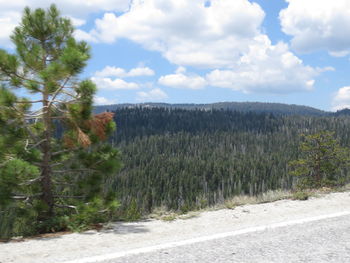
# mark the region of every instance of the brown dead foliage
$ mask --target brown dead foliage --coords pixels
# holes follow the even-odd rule
[[[100,140],[105,140],[107,139],[106,128],[107,124],[113,120],[114,113],[109,112],[105,112],[103,113],[97,114],[93,116],[90,120],[86,121],[85,126],[86,129],[92,131],[92,133],[96,135]],[[76,132],[76,137],[75,139],[66,135],[63,139],[64,143],[67,148],[73,148],[77,146],[77,144],[78,144],[86,148],[87,147],[91,145],[91,141],[88,134],[86,134],[77,124],[75,128]]]
[[[107,138],[106,129],[106,125],[113,120],[114,113],[108,112],[104,112],[99,114],[94,115],[92,119],[88,121],[88,125],[89,127],[95,135],[99,137],[100,140],[106,140]]]
[[[85,133],[79,128],[77,130],[77,135],[78,143],[85,148],[91,145],[91,141],[88,135]]]
[[[76,145],[75,141],[70,137],[66,135],[63,138],[63,140],[65,148],[71,149],[75,147]]]

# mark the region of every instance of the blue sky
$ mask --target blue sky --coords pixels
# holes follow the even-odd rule
[[[79,39],[87,41],[91,46],[93,55],[82,77],[91,79],[97,84],[99,89],[95,99],[95,104],[133,103],[148,102],[187,103],[206,103],[226,101],[250,101],[275,102],[306,105],[325,110],[336,110],[350,106],[350,15],[350,1],[345,0],[330,1],[326,0],[184,0],[63,0],[54,2],[65,16],[72,18],[77,29],[75,35]],[[47,7],[51,2],[40,0],[25,0],[1,1],[0,20],[0,47],[11,51],[9,36],[14,26],[18,24],[24,6],[37,7]]]

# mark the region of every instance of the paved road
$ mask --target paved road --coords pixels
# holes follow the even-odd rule
[[[274,262],[279,263],[288,262],[313,262],[318,263],[327,262],[346,263],[350,262],[350,215],[335,218],[306,223],[292,226],[275,228],[242,235],[228,237],[197,243],[186,245],[123,257],[111,260],[97,261],[100,263],[126,263],[167,262],[165,263],[194,262],[208,263],[217,262],[237,262],[242,263],[247,262],[251,263],[256,262]]]

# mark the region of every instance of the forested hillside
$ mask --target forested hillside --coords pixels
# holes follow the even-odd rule
[[[268,113],[240,112],[228,110],[186,110],[182,109],[133,107],[115,109],[115,119],[118,128],[115,134],[110,138],[110,142],[121,150],[124,164],[124,169],[118,174],[111,183],[125,207],[132,205],[143,212],[150,212],[154,207],[165,206],[169,209],[179,209],[184,211],[216,203],[238,194],[248,194],[255,195],[271,189],[290,189],[293,183],[293,179],[288,170],[288,162],[298,157],[299,153],[298,147],[300,140],[300,134],[304,133],[308,134],[324,130],[335,131],[343,146],[350,146],[350,118],[346,116],[335,117],[329,116],[276,115]],[[348,172],[343,169],[342,173]]]
[[[133,108],[137,107],[146,108],[158,108],[175,109],[198,110],[211,110],[215,109],[218,110],[222,109],[227,110],[245,112],[270,113],[286,115],[306,115],[319,116],[330,115],[330,113],[321,110],[306,106],[298,105],[292,105],[277,103],[248,102],[247,102],[217,102],[219,103],[203,104],[178,104],[156,103],[128,104],[120,104],[104,106],[95,106],[95,112],[99,113],[103,112],[107,110],[112,111],[125,108]]]

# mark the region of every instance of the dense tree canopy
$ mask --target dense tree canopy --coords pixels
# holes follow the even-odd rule
[[[237,195],[244,194],[257,195],[268,190],[281,189],[292,189],[295,181],[289,165],[290,161],[306,157],[299,147],[302,140],[301,134],[309,135],[326,130],[335,132],[333,139],[337,139],[341,147],[350,147],[350,118],[346,116],[338,117],[326,116],[322,117],[310,116],[284,116],[267,113],[241,112],[226,110],[185,110],[181,109],[133,107],[119,109],[114,112],[119,131],[110,138],[110,142],[121,150],[124,168],[115,176],[113,186],[125,209],[136,200],[138,208],[146,213],[156,207],[164,206],[170,209],[180,209],[184,211],[207,205],[212,205]],[[340,167],[332,175],[336,179],[349,180],[347,167]]]

